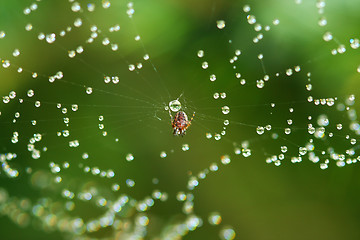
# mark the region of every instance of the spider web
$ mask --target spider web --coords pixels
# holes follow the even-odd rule
[[[286,218],[290,209],[297,212],[290,222],[300,218],[300,224],[308,229],[303,236],[313,231],[313,224],[322,227],[335,225],[338,212],[348,212],[340,219],[349,219],[340,225],[346,229],[351,229],[351,223],[357,223],[351,208],[343,207],[325,221],[321,215],[328,210],[319,211],[313,205],[335,196],[358,198],[341,192],[341,188],[356,189],[359,184],[351,183],[356,169],[352,164],[357,163],[359,126],[356,113],[355,97],[359,76],[358,3],[349,1],[343,3],[302,1],[240,2],[225,3],[220,1],[189,3],[133,1],[61,2],[47,1],[4,3],[0,31],[2,69],[0,70],[3,100],[0,105],[2,181],[0,196],[0,210],[4,224],[10,228],[3,233],[10,238],[29,236],[59,239],[235,239],[265,239],[268,233],[278,239],[278,233],[286,239],[293,238],[296,231]],[[168,110],[170,102],[176,99],[181,102],[181,110],[195,117],[184,138],[173,136]],[[316,191],[307,188],[310,184],[315,188],[330,188],[319,199],[306,204]],[[345,233],[335,230],[319,233],[318,238],[337,239]],[[318,170],[326,170],[342,179],[333,186],[325,185],[334,178]],[[313,221],[302,215],[303,210],[293,206],[301,206],[314,216]],[[331,209],[345,203],[346,199],[340,203],[329,202]],[[287,226],[286,230],[276,230],[277,222]],[[310,196],[301,202],[301,193]],[[360,235],[352,229],[348,236]],[[25,232],[16,231],[21,226]]]

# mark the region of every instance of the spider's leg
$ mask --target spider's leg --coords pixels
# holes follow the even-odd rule
[[[171,113],[170,109],[168,109],[170,118],[171,120],[171,125],[173,122],[173,117]]]
[[[190,120],[188,121],[187,122],[187,127],[189,127],[190,126],[193,119],[194,119],[195,113],[196,112],[194,112]]]

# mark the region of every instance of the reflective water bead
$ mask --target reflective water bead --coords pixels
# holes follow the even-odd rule
[[[223,29],[225,26],[225,21],[223,20],[220,20],[216,21],[216,22],[218,30],[219,29]]]
[[[327,25],[327,19],[325,17],[321,17],[318,22],[318,25],[322,27],[326,25]]]
[[[126,155],[126,160],[129,162],[134,160],[134,156],[130,153]]]
[[[220,140],[221,139],[221,135],[217,133],[214,135],[214,139],[216,140]]]
[[[218,212],[214,212],[210,214],[208,218],[209,223],[212,225],[219,225],[221,223],[222,219],[219,213]]]
[[[131,179],[127,179],[126,181],[126,185],[129,187],[134,187],[135,185],[135,181]]]
[[[281,152],[286,153],[287,151],[287,146],[281,146]]]
[[[262,30],[262,26],[260,24],[256,24],[254,27],[255,32],[256,31],[258,31]]]
[[[235,237],[235,232],[232,228],[226,227],[227,228],[223,228],[220,232],[220,238],[224,240],[233,240]]]
[[[111,4],[110,5],[110,1],[106,0],[103,0],[102,3],[102,7],[106,9],[107,8],[109,8]]]
[[[350,39],[350,44],[351,48],[356,49],[358,49],[360,47],[360,43],[359,39]]]
[[[323,39],[326,41],[330,41],[334,38],[333,37],[331,32],[327,32],[323,35]]]
[[[26,31],[31,31],[33,28],[32,24],[30,23],[26,25],[25,28]]]
[[[160,154],[161,159],[162,158],[166,158],[167,156],[166,152],[164,151],[163,150]]]
[[[211,75],[210,76],[210,81],[215,81],[216,80],[216,76],[217,75],[213,74]]]
[[[76,54],[77,53],[73,50],[72,50],[68,52],[68,56],[71,58],[74,58]]]
[[[260,135],[262,135],[264,132],[264,127],[260,126],[259,125],[256,129],[256,132]]]
[[[6,35],[4,31],[0,31],[0,39],[4,38]]]
[[[89,3],[88,5],[87,3],[87,8],[89,12],[93,12],[95,9],[95,4],[91,3]]]
[[[229,156],[227,155],[223,155],[222,157],[221,155],[221,160],[222,164],[226,165],[230,163],[231,161]]]
[[[76,49],[76,52],[80,54],[80,52],[81,54],[84,50],[82,46],[78,46]]]
[[[286,71],[286,75],[289,76],[291,76],[293,73],[292,69],[287,69]]]
[[[79,3],[78,2],[74,2],[71,7],[71,9],[73,12],[77,12],[81,10],[81,7]]]
[[[224,106],[220,109],[222,109],[222,113],[224,114],[228,114],[230,112],[230,108],[228,106]]]
[[[82,19],[81,18],[77,18],[74,22],[74,26],[76,27],[80,27],[82,24]]]
[[[181,108],[181,104],[179,100],[175,99],[177,100],[174,100],[170,102],[169,103],[170,110],[174,112],[178,112]]]
[[[205,69],[209,68],[208,67],[208,62],[203,62],[202,64],[202,68]]]
[[[56,37],[55,33],[51,33],[51,34],[46,35],[46,40],[49,44],[53,43],[56,39]]]
[[[249,5],[244,5],[243,8],[244,13],[245,12],[249,12],[251,9]]]
[[[182,147],[182,151],[188,151],[189,149],[189,145],[187,144],[183,144]]]
[[[339,45],[337,49],[338,53],[342,54],[343,53],[346,51],[345,45],[341,44],[342,45]]]
[[[19,49],[15,49],[13,52],[13,56],[16,57],[20,55],[20,53]]]
[[[291,129],[289,128],[285,128],[284,133],[285,131],[285,134],[289,135],[291,133]]]
[[[247,18],[249,24],[253,24],[256,23],[256,19],[254,15],[248,15]]]
[[[212,138],[212,134],[210,133],[206,133],[206,138],[208,139]]]
[[[256,86],[260,89],[264,87],[265,86],[265,82],[262,80],[257,80],[256,83],[257,83]]]
[[[78,109],[78,105],[76,104],[72,104],[72,111],[77,111]]]
[[[274,25],[278,25],[280,22],[280,20],[278,19],[274,19],[273,22]]]
[[[87,87],[86,90],[87,95],[88,94],[92,94],[93,90],[91,87]]]
[[[128,66],[130,71],[134,71],[135,69],[135,65],[131,64]]]
[[[107,46],[110,42],[109,38],[104,38],[102,42],[102,44],[106,46],[106,44]]]

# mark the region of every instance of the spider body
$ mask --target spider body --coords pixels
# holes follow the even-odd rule
[[[195,114],[195,112],[193,115],[191,119],[189,121],[186,113],[182,111],[177,112],[175,115],[175,117],[172,117],[170,110],[169,112],[171,119],[171,123],[174,131],[173,132],[174,135],[177,136],[181,135],[181,136],[185,135],[187,128],[190,126]]]

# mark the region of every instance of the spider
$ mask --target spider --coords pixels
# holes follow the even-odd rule
[[[176,136],[180,136],[178,135],[184,136],[186,133],[187,128],[190,126],[193,119],[195,115],[195,111],[193,114],[189,122],[187,114],[183,111],[180,111],[175,114],[175,117],[172,116],[169,108],[169,114],[171,118],[171,122],[174,132],[173,130],[173,134]]]

